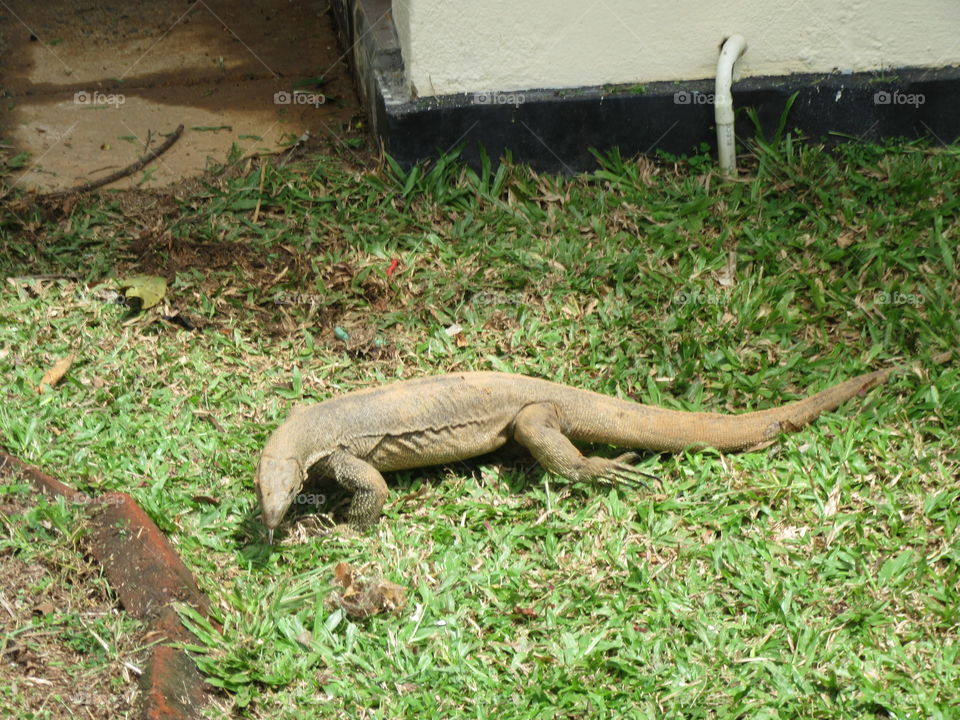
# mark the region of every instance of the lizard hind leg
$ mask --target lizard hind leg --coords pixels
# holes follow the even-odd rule
[[[527,448],[542,467],[553,473],[574,481],[587,480],[621,481],[630,484],[641,482],[638,476],[643,475],[631,465],[639,457],[634,453],[625,453],[612,459],[594,456],[584,456],[561,431],[559,417],[555,407],[549,402],[527,406],[518,413],[514,421],[514,439]]]
[[[328,472],[342,487],[354,493],[347,514],[347,522],[350,527],[357,530],[363,530],[375,524],[380,517],[381,511],[388,494],[388,488],[380,472],[370,464],[342,450],[330,455],[326,460]]]

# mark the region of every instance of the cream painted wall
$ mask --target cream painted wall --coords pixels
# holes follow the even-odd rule
[[[960,0],[732,0],[726,4],[709,0],[675,0],[666,3],[647,0],[393,0],[393,14],[402,48],[408,81],[420,97],[454,93],[590,86],[713,77],[720,44],[726,36],[740,32],[747,40],[749,48],[736,67],[738,77],[833,71],[872,71],[901,67],[939,67],[960,64]]]

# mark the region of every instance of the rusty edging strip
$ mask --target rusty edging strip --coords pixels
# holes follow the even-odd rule
[[[43,493],[62,496],[71,501],[84,503],[94,508],[89,514],[92,527],[91,552],[102,566],[109,583],[117,594],[125,610],[134,616],[149,623],[147,634],[150,638],[163,637],[167,642],[194,641],[192,635],[184,628],[170,603],[177,601],[187,602],[206,616],[209,602],[169,541],[129,494],[115,491],[94,499],[0,450],[0,475],[17,474],[28,479]],[[202,678],[187,652],[162,643],[153,646],[141,680],[141,716],[146,720],[183,720],[200,717],[200,711],[206,700]]]

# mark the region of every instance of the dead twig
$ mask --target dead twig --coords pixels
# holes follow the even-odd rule
[[[182,123],[167,138],[162,144],[147,153],[134,163],[105,177],[66,190],[45,194],[44,198],[52,198],[88,192],[116,181],[137,172],[169,149],[180,137],[184,128]]]

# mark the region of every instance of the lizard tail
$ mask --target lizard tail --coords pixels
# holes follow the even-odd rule
[[[821,391],[807,398],[770,409],[739,414],[728,414],[676,411],[614,399],[593,405],[596,415],[585,425],[570,428],[568,433],[573,439],[662,452],[673,452],[710,447],[723,451],[744,450],[774,441],[781,433],[794,431],[806,425],[823,413],[831,411],[846,401],[883,383],[902,367],[892,367],[861,375]],[[944,353],[934,358],[935,362],[945,362],[952,354]]]

